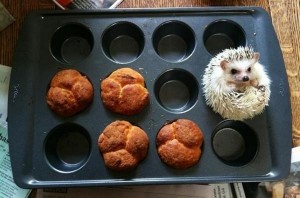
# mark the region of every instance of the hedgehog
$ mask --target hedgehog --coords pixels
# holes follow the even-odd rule
[[[204,95],[207,105],[211,107],[216,112],[220,114],[224,119],[241,120],[250,119],[263,112],[269,101],[271,92],[270,89],[270,85],[271,81],[265,69],[265,66],[259,63],[260,54],[258,52],[254,52],[253,48],[249,47],[239,47],[235,49],[232,48],[223,50],[222,52],[213,57],[205,69],[202,81]]]

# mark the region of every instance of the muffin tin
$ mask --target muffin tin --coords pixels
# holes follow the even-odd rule
[[[20,187],[27,188],[65,186],[95,186],[194,183],[275,180],[285,178],[289,174],[291,142],[291,113],[288,83],[281,51],[269,15],[260,7],[211,7],[205,8],[140,9],[128,9],[85,11],[42,11],[32,12],[25,20],[14,56],[9,97],[9,118],[8,126],[11,158],[14,180]],[[270,102],[264,113],[250,120],[241,121],[225,120],[215,113],[206,105],[203,95],[201,83],[204,69],[214,55],[226,48],[241,46],[251,46],[262,55],[260,62],[265,65],[272,81]],[[126,120],[146,131],[150,141],[148,155],[134,171],[121,173],[109,170],[105,167],[101,154],[97,146],[97,141],[101,131],[114,120]],[[193,167],[183,170],[179,170],[168,167],[160,160],[156,150],[155,139],[160,128],[165,124],[180,118],[191,119],[202,129],[204,136],[203,152],[200,161]],[[139,114],[132,116],[124,116],[112,113],[103,106],[100,95],[100,81],[120,67],[130,67],[142,74],[150,95],[150,104]],[[94,88],[94,99],[87,109],[69,118],[62,118],[54,114],[47,106],[45,96],[51,79],[59,70],[73,68],[88,76]]]

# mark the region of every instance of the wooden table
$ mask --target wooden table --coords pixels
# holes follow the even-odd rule
[[[264,8],[270,13],[280,44],[283,54],[290,87],[291,97],[293,125],[293,134],[294,146],[300,146],[300,0],[290,0],[286,1],[280,0],[172,0],[174,1],[166,0],[125,0],[119,7],[121,8],[136,7],[146,8],[151,7],[192,7],[215,6],[259,6]],[[26,15],[30,10],[45,9],[55,9],[54,3],[50,0],[24,0],[20,1],[6,0],[1,0],[2,3],[13,16],[15,17],[16,21],[2,32],[0,32],[0,64],[11,65],[14,48],[15,48],[20,28]]]

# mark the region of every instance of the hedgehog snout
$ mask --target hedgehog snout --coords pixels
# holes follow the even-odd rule
[[[249,81],[249,77],[248,76],[244,76],[242,79],[244,82]]]

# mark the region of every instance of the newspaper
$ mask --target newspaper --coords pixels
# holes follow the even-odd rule
[[[0,65],[0,102],[0,121],[6,121],[7,117],[7,110],[8,98],[9,80],[10,82],[11,67],[6,66],[2,65]]]
[[[13,22],[16,20],[12,17],[12,16],[6,9],[0,1],[0,31],[2,31],[4,29]]]
[[[71,9],[87,9],[85,10],[91,9],[110,8],[115,8],[124,0],[53,0],[54,3],[60,8],[64,10]]]
[[[9,83],[11,68],[6,66],[0,65],[0,198],[24,198],[29,196],[30,190],[20,188],[14,183],[13,179],[10,159],[9,150],[9,143],[7,131],[7,122],[6,124],[7,116],[7,109],[8,93]]]

